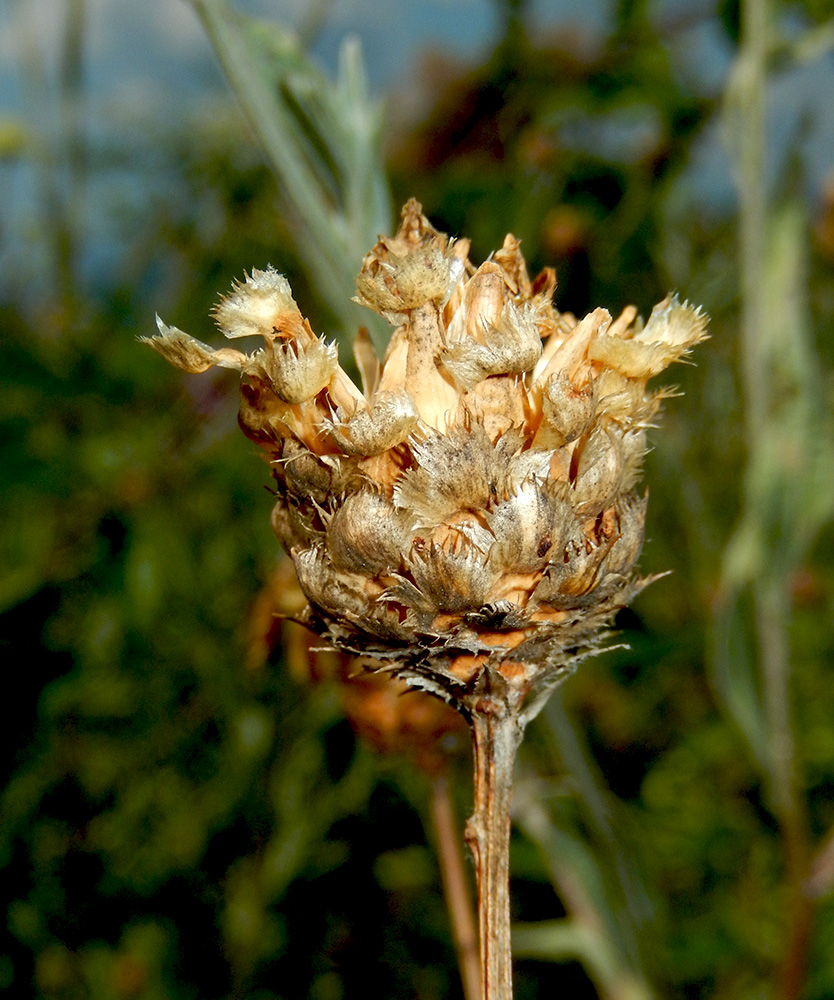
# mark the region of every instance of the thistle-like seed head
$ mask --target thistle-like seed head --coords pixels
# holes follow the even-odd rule
[[[397,236],[382,239],[366,257],[357,281],[358,301],[384,316],[395,328],[382,365],[362,331],[354,348],[364,390],[357,388],[338,364],[335,349],[315,335],[293,301],[287,281],[273,270],[253,271],[214,312],[228,338],[260,334],[265,346],[251,356],[229,348],[217,351],[162,323],[149,344],[184,371],[197,372],[216,364],[242,372],[240,426],[266,451],[278,491],[272,525],[293,561],[308,604],[304,621],[332,643],[449,700],[467,712],[485,678],[501,678],[534,715],[548,690],[581,658],[597,646],[610,619],[648,582],[633,576],[643,537],[647,498],[637,493],[646,435],[663,393],[647,390],[647,382],[705,337],[706,316],[671,295],[656,307],[644,326],[630,306],[615,320],[602,308],[579,320],[553,308],[554,275],[549,269],[532,282],[514,236],[478,269],[469,262],[467,241],[452,242],[432,228],[415,201],[408,202]]]

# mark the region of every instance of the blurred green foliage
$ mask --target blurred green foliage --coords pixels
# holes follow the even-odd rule
[[[462,996],[434,857],[425,828],[429,783],[406,763],[375,755],[355,738],[330,687],[302,688],[275,654],[268,667],[251,666],[253,608],[279,557],[269,526],[268,474],[234,426],[236,386],[229,377],[186,380],[137,345],[156,311],[201,337],[215,296],[246,269],[270,262],[286,274],[317,330],[347,324],[309,261],[325,230],[303,229],[311,211],[241,125],[230,101],[183,135],[154,136],[166,183],[137,216],[124,219],[132,244],[122,270],[90,290],[79,281],[84,228],[65,210],[42,236],[48,290],[36,299],[8,290],[2,308],[0,646],[10,677],[3,712],[5,787],[0,800],[0,877],[8,915],[0,934],[0,989],[45,1000],[401,996],[438,1000]],[[505,37],[480,67],[438,71],[437,98],[420,125],[390,141],[386,159],[395,202],[415,194],[439,229],[472,236],[474,260],[500,245],[506,230],[522,237],[530,268],[556,263],[561,309],[649,307],[673,286],[711,312],[713,338],[677,376],[686,394],[669,402],[645,469],[652,490],[644,571],[670,570],[619,621],[629,647],[588,662],[530,730],[520,766],[513,851],[518,1000],[562,992],[580,998],[826,998],[834,995],[834,727],[831,407],[834,299],[834,203],[801,198],[801,159],[763,201],[760,287],[744,287],[737,234],[746,217],[708,209],[691,168],[699,142],[753,97],[700,85],[681,57],[688,27],[659,19],[646,4],[622,2],[601,45],[544,44],[527,31],[524,4],[505,4]],[[315,174],[320,208],[345,236],[380,226],[388,210],[378,162],[379,123],[352,49],[335,90],[285,33],[243,21],[242,33],[258,51],[263,100],[280,102],[307,157],[327,159],[336,98],[367,112],[353,155]],[[832,33],[825,3],[775,6],[770,27],[792,26],[769,73],[788,73],[806,30]],[[744,16],[751,3],[708,5],[694,18],[718,33],[740,67],[752,58]],[[751,385],[740,329],[757,293],[760,298],[762,382]],[[467,761],[451,763],[459,809],[469,808]],[[362,174],[375,186],[371,202],[338,198]],[[108,149],[77,170],[77,182],[119,154]],[[767,418],[750,428],[752,405]]]

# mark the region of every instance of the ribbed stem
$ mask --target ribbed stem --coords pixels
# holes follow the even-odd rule
[[[510,931],[509,880],[510,815],[514,761],[522,733],[517,715],[502,697],[486,694],[479,699],[471,714],[474,758],[474,811],[466,826],[466,839],[474,857],[478,890],[482,1000],[512,1000],[512,965]]]

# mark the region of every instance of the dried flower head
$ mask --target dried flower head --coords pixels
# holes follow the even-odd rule
[[[484,686],[507,688],[526,720],[576,661],[596,647],[610,618],[646,584],[633,573],[643,540],[647,496],[637,491],[648,428],[664,392],[647,390],[647,382],[705,337],[706,316],[671,296],[657,306],[644,326],[631,306],[615,319],[599,308],[580,321],[552,306],[555,277],[550,269],[531,282],[516,239],[508,235],[502,248],[477,269],[468,259],[468,241],[451,241],[432,227],[416,202],[407,203],[397,236],[381,239],[366,257],[357,281],[358,301],[387,318],[395,329],[382,365],[363,330],[353,348],[364,387],[360,390],[339,365],[335,347],[316,336],[294,302],[286,279],[272,269],[252,272],[218,307],[214,316],[227,338],[260,335],[265,346],[252,355],[228,348],[217,351],[158,321],[160,334],[147,342],[184,371],[202,371],[212,365],[236,368],[242,375],[240,421],[243,431],[266,451],[279,496],[272,516],[275,532],[291,556],[308,604],[303,620],[328,641],[452,702],[469,715]]]

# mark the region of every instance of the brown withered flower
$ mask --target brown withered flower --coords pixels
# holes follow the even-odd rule
[[[240,426],[268,453],[278,494],[272,525],[294,562],[308,604],[307,624],[338,647],[375,660],[404,678],[464,707],[484,671],[506,672],[525,697],[528,715],[540,705],[537,697],[597,642],[599,630],[644,584],[631,575],[642,544],[646,499],[637,489],[647,430],[663,392],[646,392],[646,382],[704,337],[705,317],[674,298],[663,300],[643,327],[630,306],[615,321],[601,308],[579,321],[553,308],[554,276],[549,270],[530,282],[517,240],[510,235],[489,261],[476,268],[467,260],[468,241],[453,242],[434,230],[412,200],[396,237],[382,239],[366,257],[357,283],[359,301],[384,316],[396,328],[381,366],[364,331],[356,338],[355,355],[364,385],[361,392],[340,367],[335,346],[316,336],[301,314],[284,277],[271,269],[253,271],[215,310],[217,323],[228,338],[261,335],[265,347],[253,354],[209,347],[159,321],[160,334],[146,342],[181,369],[197,373],[217,364],[242,372]]]
[[[452,241],[432,227],[414,200],[406,204],[397,236],[381,238],[362,263],[356,299],[387,319],[395,330],[381,365],[364,330],[353,344],[362,390],[340,368],[335,346],[316,336],[294,302],[286,279],[270,268],[254,271],[216,308],[215,319],[228,339],[259,335],[265,346],[253,354],[209,347],[162,322],[149,344],[184,371],[199,372],[217,364],[242,373],[240,424],[271,462],[278,497],[273,513],[274,531],[291,556],[308,603],[304,622],[332,644],[452,703],[471,721],[475,737],[476,811],[466,834],[474,851],[481,892],[482,979],[485,998],[511,996],[505,865],[497,858],[506,854],[512,760],[524,727],[559,681],[601,642],[606,624],[647,582],[633,575],[643,538],[647,498],[638,488],[647,432],[664,392],[647,390],[647,382],[705,337],[706,317],[672,295],[656,306],[645,325],[631,306],[615,319],[599,308],[580,320],[553,308],[554,272],[548,269],[531,282],[516,238],[507,235],[503,247],[477,268],[468,259],[469,241]]]

